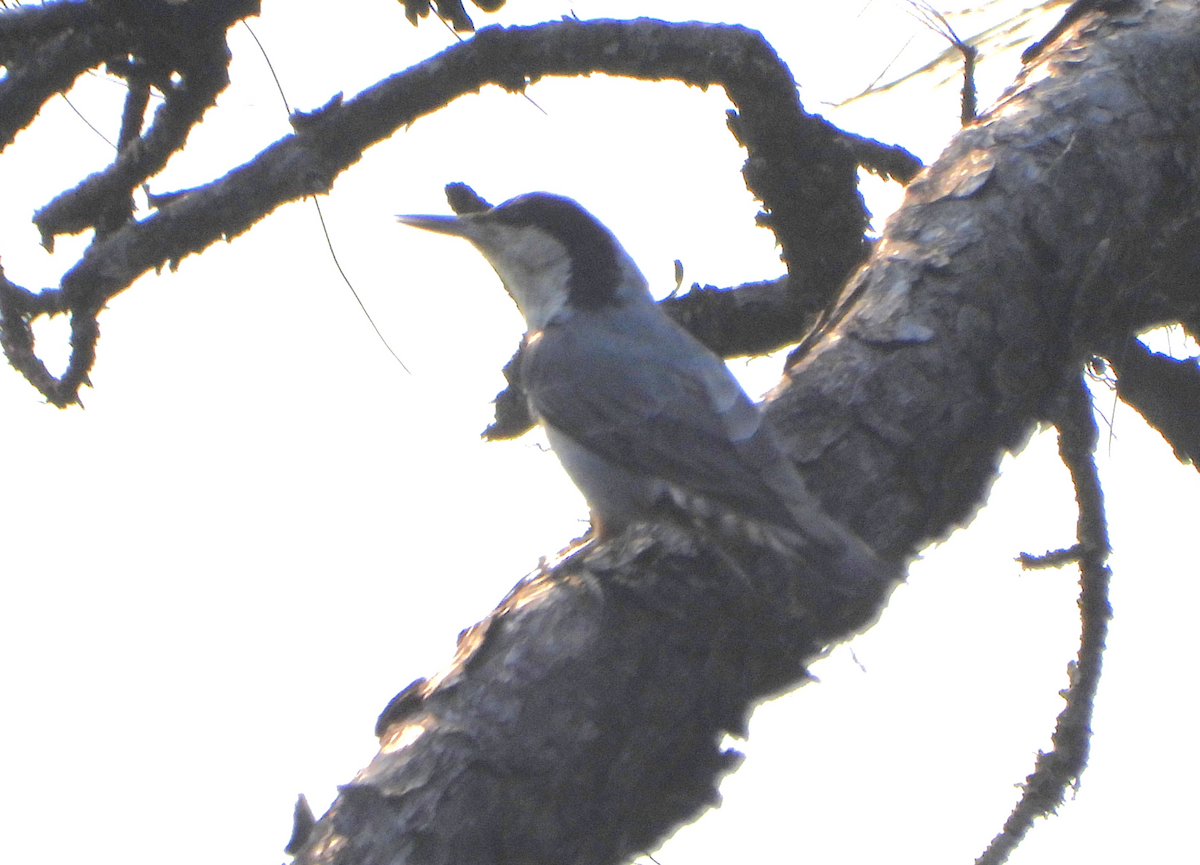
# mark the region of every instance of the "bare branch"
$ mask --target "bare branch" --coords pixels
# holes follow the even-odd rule
[[[1021,552],[1017,559],[1025,570],[1034,570],[1056,568],[1079,561],[1084,552],[1081,544],[1076,544],[1071,547],[1055,550],[1039,556]]]
[[[776,232],[789,268],[788,289],[797,308],[796,320],[810,324],[868,250],[863,234],[868,218],[856,187],[857,154],[864,152],[864,140],[850,142],[825,120],[803,113],[790,72],[760,35],[741,27],[644,21],[568,21],[523,28],[492,28],[345,101],[338,97],[312,113],[292,116],[295,131],[219,181],[174,197],[154,215],[96,239],[84,259],[63,277],[64,308],[97,310],[146,271],[177,263],[217,241],[236,237],[284,202],[328,191],[337,175],[358,160],[366,148],[458,97],[492,82],[515,92],[544,76],[601,72],[651,80],[675,79],[698,86],[722,85],[738,108],[729,123],[749,152],[744,171],[748,184],[770,213],[760,218]],[[76,192],[80,205],[65,197],[38,215],[44,231],[74,230],[104,193],[86,183]],[[97,189],[122,188],[147,167],[124,153],[108,174],[91,179]],[[72,397],[60,387],[51,398],[57,404]]]
[[[1190,462],[1200,471],[1200,366],[1195,358],[1179,360],[1150,351],[1137,339],[1129,338],[1116,350],[1107,352],[1106,357],[1117,375],[1117,394],[1122,400],[1142,414],[1148,423],[1162,434],[1181,462]]]
[[[977,90],[975,82],[975,71],[979,53],[979,49],[961,39],[945,16],[926,0],[906,0],[910,13],[929,30],[940,35],[948,41],[960,52],[963,58],[963,84],[961,90],[961,100],[960,121],[964,126],[974,121],[977,111]]]
[[[916,156],[898,145],[888,145],[873,139],[845,132],[842,135],[845,143],[851,150],[857,163],[871,173],[906,184],[925,166]]]
[[[231,57],[223,34],[234,21],[258,11],[258,0],[236,0],[217,10],[200,8],[200,4],[152,5],[138,11],[136,32],[119,20],[110,26],[128,43],[127,53],[137,58],[132,61],[123,56],[108,64],[111,72],[126,76],[131,89],[122,118],[123,133],[141,126],[141,115],[133,112],[140,103],[143,112],[148,94],[137,96],[152,83],[165,97],[146,135],[124,138],[116,160],[105,170],[89,177],[73,189],[59,195],[33,215],[45,247],[52,249],[55,235],[77,233],[94,226],[103,226],[105,235],[127,220],[115,220],[115,213],[127,211],[129,193],[161,170],[174,152],[182,148],[190,131],[229,83],[228,68]]]
[[[1057,719],[1051,752],[1039,752],[1034,771],[1027,777],[1022,798],[986,851],[976,861],[976,865],[1002,865],[1038,817],[1048,816],[1063,802],[1067,789],[1078,786],[1090,750],[1092,714],[1100,677],[1108,623],[1113,614],[1107,597],[1111,573],[1106,563],[1110,550],[1102,490],[1094,459],[1098,435],[1089,393],[1081,381],[1076,380],[1067,385],[1055,411],[1061,457],[1072,475],[1079,511],[1075,557],[1081,569],[1080,619],[1081,637],[1077,660],[1068,664],[1069,687],[1062,693],[1067,703]]]
[[[0,15],[0,44],[10,73],[0,86],[0,113],[10,122],[0,130],[0,140],[6,143],[31,120],[47,97],[68,88],[78,73],[107,59],[113,71],[127,75],[131,89],[124,108],[118,157],[109,169],[84,181],[74,190],[59,197],[35,216],[48,249],[55,234],[97,228],[89,255],[110,240],[129,241],[121,227],[132,225],[131,191],[164,164],[226,83],[229,57],[222,34],[232,21],[258,11],[258,0],[225,0],[204,4],[137,3],[132,0],[105,0],[93,3],[60,2],[32,10],[18,10]],[[0,335],[9,360],[53,404],[61,407],[78,402],[78,392],[93,364],[99,332],[96,316],[112,293],[85,288],[68,273],[59,290],[47,290],[36,295],[0,277]],[[36,315],[69,311],[71,317],[70,360],[62,377],[53,377],[35,353],[31,322]],[[146,138],[138,136],[151,82],[168,96]],[[183,87],[174,87],[169,75],[178,68]]]

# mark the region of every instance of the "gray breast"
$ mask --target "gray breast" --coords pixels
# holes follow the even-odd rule
[[[576,442],[571,436],[557,429],[543,420],[542,425],[546,432],[551,446],[568,475],[580,490],[592,511],[594,527],[600,535],[610,535],[620,531],[631,522],[648,514],[666,493],[666,483],[656,478],[637,475],[607,460]]]

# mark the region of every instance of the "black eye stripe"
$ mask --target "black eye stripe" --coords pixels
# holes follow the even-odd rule
[[[530,193],[502,203],[488,213],[489,218],[513,226],[532,226],[545,231],[565,247],[571,259],[572,267],[568,285],[570,303],[577,308],[593,309],[617,302],[616,288],[621,277],[614,236],[597,220],[572,199],[545,193]]]

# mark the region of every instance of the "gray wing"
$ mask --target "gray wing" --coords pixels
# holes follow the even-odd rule
[[[787,503],[768,480],[784,457],[757,410],[720,360],[665,317],[640,315],[574,316],[568,326],[551,324],[527,348],[522,370],[522,383],[536,415],[602,458],[639,476],[660,478],[700,496],[724,504],[743,516],[787,526],[797,525]]]

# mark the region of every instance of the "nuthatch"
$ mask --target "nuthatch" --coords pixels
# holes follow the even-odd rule
[[[672,510],[694,523],[725,529],[832,564],[862,579],[884,579],[896,573],[854,533],[830,517],[805,485],[763,417],[721,359],[674,322],[652,299],[646,278],[611,232],[574,200],[545,193],[529,193],[485,211],[461,216],[400,216],[401,223],[470,240],[494,268],[529,326],[520,376],[532,414],[544,428],[552,448],[590,506],[595,532],[604,539],[637,521],[656,521]]]

